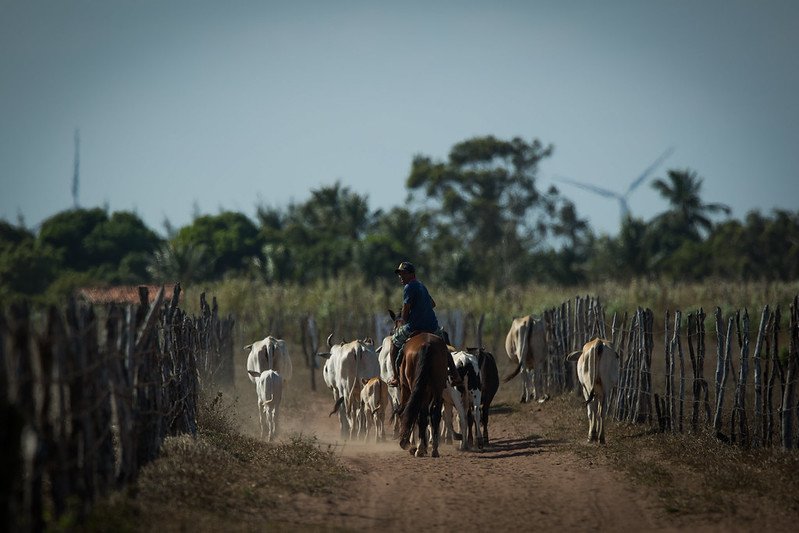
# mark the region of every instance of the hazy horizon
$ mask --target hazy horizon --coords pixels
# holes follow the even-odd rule
[[[677,149],[651,177],[663,179],[668,169],[691,169],[703,178],[702,200],[729,204],[739,220],[750,210],[799,209],[799,153],[799,65],[798,4],[790,2],[561,2],[450,2],[432,5],[416,2],[390,6],[367,2],[112,2],[87,2],[0,2],[0,189],[0,217],[14,222],[20,212],[29,226],[72,206],[73,133],[80,129],[80,206],[136,211],[150,227],[160,232],[165,217],[177,228],[191,222],[193,212],[214,213],[227,208],[254,217],[257,204],[280,207],[309,199],[311,189],[337,182],[368,198],[372,210],[405,203],[405,180],[415,153],[443,160],[454,143],[476,136],[519,137],[555,145],[554,154],[540,165],[538,187],[544,191],[558,175],[621,193],[669,146]],[[556,184],[597,232],[616,234],[619,222],[619,202],[561,183]],[[647,182],[628,198],[632,214],[648,220],[668,207]]]

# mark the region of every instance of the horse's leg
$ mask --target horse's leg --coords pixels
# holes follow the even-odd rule
[[[432,439],[432,446],[431,457],[439,457],[438,447],[439,443],[439,428],[441,420],[441,416],[443,399],[439,393],[432,403],[431,411]]]
[[[422,457],[427,455],[427,446],[428,436],[427,431],[428,421],[428,409],[422,408],[419,412],[418,418],[419,444],[414,455],[417,457]]]

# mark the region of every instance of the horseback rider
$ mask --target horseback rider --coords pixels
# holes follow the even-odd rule
[[[399,371],[401,359],[401,349],[404,344],[413,334],[427,332],[443,337],[443,329],[439,327],[436,315],[433,309],[436,305],[425,286],[416,278],[414,265],[407,261],[402,261],[395,271],[404,286],[402,310],[397,321],[397,328],[392,336],[391,348],[389,356],[393,366],[394,376],[387,384],[392,387],[399,387]],[[450,353],[448,352],[448,366],[451,380],[454,385],[459,385],[462,381]]]

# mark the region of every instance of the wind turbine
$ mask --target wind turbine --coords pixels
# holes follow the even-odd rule
[[[575,186],[598,194],[604,197],[617,199],[619,202],[622,221],[626,219],[630,213],[629,206],[627,200],[631,193],[647,179],[661,163],[674,152],[675,147],[670,147],[648,167],[631,183],[626,192],[622,194],[590,184],[580,182],[564,177],[558,177],[552,178],[558,181],[568,183]]]

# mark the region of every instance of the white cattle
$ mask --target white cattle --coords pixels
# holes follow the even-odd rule
[[[467,420],[467,413],[463,403],[463,399],[461,394],[448,380],[446,388],[443,395],[443,404],[442,413],[444,422],[443,426],[444,440],[447,444],[452,443],[453,436],[457,441],[460,435],[459,450],[464,451],[469,448],[469,443],[465,437],[468,431]],[[458,417],[460,433],[454,432],[453,419],[453,408]]]
[[[547,398],[537,393],[542,390],[541,378],[545,363],[547,350],[544,321],[529,315],[524,317],[514,319],[506,337],[505,346],[507,354],[513,363],[517,364],[516,370],[502,381],[507,382],[521,372],[523,383],[523,389],[520,402],[525,403],[531,399],[543,401]]]
[[[483,436],[479,428],[482,421],[482,385],[480,375],[480,367],[477,356],[463,351],[459,351],[452,354],[455,365],[463,380],[461,395],[464,408],[467,414],[467,434],[463,434],[463,438],[470,446],[476,436],[478,448],[483,448]]]
[[[361,382],[363,386],[360,393],[360,401],[365,419],[366,429],[364,440],[368,440],[369,430],[370,425],[374,427],[375,433],[375,443],[379,440],[385,441],[385,413],[387,409],[391,409],[388,386],[380,377],[374,377],[370,379],[363,378]]]
[[[359,433],[362,428],[357,416],[358,409],[357,405],[353,405],[355,399],[359,397],[361,384],[360,380],[364,378],[369,379],[380,375],[379,363],[371,340],[357,340],[347,343],[331,344],[332,333],[327,339],[331,352],[316,354],[327,359],[323,368],[323,377],[326,384],[333,392],[335,404],[331,417],[337,410],[339,414],[341,437],[350,439],[353,432]]]
[[[279,373],[272,370],[265,370],[259,374],[253,371],[248,371],[248,374],[254,379],[258,396],[259,420],[261,431],[261,438],[264,438],[266,432],[270,442],[276,437],[278,429],[278,417],[282,396],[283,381]]]
[[[596,338],[586,343],[581,351],[572,352],[566,357],[566,361],[577,362],[577,371],[578,379],[583,389],[583,393],[586,400],[589,424],[588,442],[597,441],[603,444],[605,443],[604,427],[604,420],[612,391],[617,386],[619,377],[619,357],[608,340]]]
[[[378,356],[380,371],[380,376],[386,384],[393,379],[394,375],[393,363],[390,360],[390,352],[391,336],[386,336],[383,340],[382,344],[378,349]],[[393,422],[393,432],[394,438],[398,438],[399,434],[399,417],[394,414],[399,410],[399,387],[389,387],[389,395],[391,403],[391,410]]]
[[[290,381],[292,376],[293,370],[292,362],[285,341],[271,336],[268,336],[262,340],[258,341],[244,347],[244,350],[249,350],[247,362],[247,371],[257,373],[254,375],[259,375],[266,370],[273,370],[279,373],[284,381]],[[250,374],[250,379],[254,384],[255,378]]]

